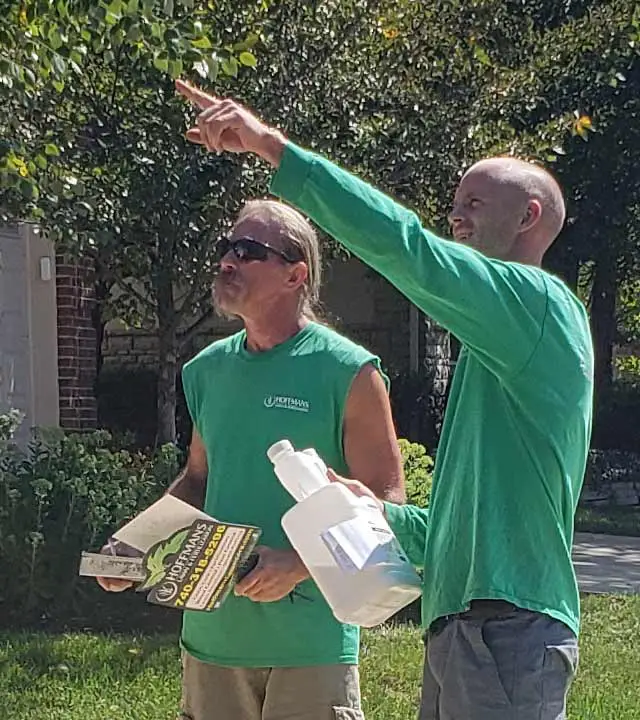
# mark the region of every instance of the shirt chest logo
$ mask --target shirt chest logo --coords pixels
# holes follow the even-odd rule
[[[307,413],[310,411],[310,401],[303,399],[294,397],[278,395],[267,395],[264,399],[263,403],[266,408],[274,408]]]

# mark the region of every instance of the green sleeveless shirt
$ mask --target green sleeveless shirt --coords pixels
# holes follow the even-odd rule
[[[295,502],[280,484],[265,451],[273,443],[286,437],[298,448],[314,447],[327,464],[339,472],[348,474],[343,451],[343,421],[345,406],[352,382],[362,367],[370,362],[380,369],[379,358],[323,325],[311,322],[293,337],[270,350],[256,353],[247,352],[245,330],[209,346],[183,367],[183,386],[192,420],[206,447],[209,472],[204,510],[218,520],[256,525],[262,529],[260,543],[275,548],[291,547],[280,523],[282,516]],[[258,603],[231,594],[220,609],[210,613],[186,611],[183,618],[182,647],[201,661],[236,667],[300,666],[358,662],[359,628],[338,623],[315,584],[310,579],[299,586],[300,594],[270,603]]]

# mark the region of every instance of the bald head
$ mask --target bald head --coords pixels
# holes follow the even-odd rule
[[[477,162],[464,175],[457,190],[450,219],[455,239],[475,247],[489,256],[533,264],[540,264],[543,255],[562,229],[566,215],[565,203],[562,192],[555,178],[542,167],[511,157],[494,157]]]
[[[539,200],[542,206],[542,213],[539,221],[550,236],[549,245],[555,239],[563,227],[566,215],[565,201],[559,185],[550,172],[539,166],[513,157],[495,157],[480,161],[471,167],[467,174],[474,172],[483,172],[498,182],[511,187],[531,197]]]

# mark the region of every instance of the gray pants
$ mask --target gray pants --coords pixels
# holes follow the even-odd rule
[[[203,663],[187,653],[183,653],[183,688],[181,720],[364,720],[360,702],[359,672],[357,666],[342,664],[304,667],[264,668],[235,668]]]
[[[578,664],[577,639],[570,629],[562,623],[542,614],[521,609],[500,601],[475,601],[468,612],[436,620],[427,633],[420,720],[546,720],[564,720],[566,716],[566,696]]]

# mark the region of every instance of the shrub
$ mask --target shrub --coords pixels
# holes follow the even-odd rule
[[[640,447],[640,383],[626,380],[619,380],[614,382],[607,395],[596,407],[592,440],[592,446],[604,450],[616,449],[637,452]]]
[[[115,435],[127,434],[130,438],[128,442],[131,447],[142,449],[154,447],[157,433],[157,389],[158,373],[154,367],[134,367],[113,363],[103,365],[97,384],[98,419],[100,426]],[[176,422],[178,445],[187,448],[191,435],[191,423],[183,393],[180,374],[178,374],[176,391],[177,395]]]
[[[432,471],[434,464],[433,460],[427,453],[426,449],[423,445],[411,442],[405,439],[400,439],[399,444],[403,460],[405,476],[407,499],[408,503],[422,507],[426,507],[429,503],[432,484]]]
[[[78,564],[82,549],[98,550],[113,531],[160,496],[175,477],[181,462],[180,452],[169,444],[150,454],[120,449],[110,432],[70,433],[54,430],[36,432],[26,452],[11,443],[11,437],[20,421],[19,413],[0,416],[0,616],[4,623],[23,624],[42,617],[58,620],[91,613],[94,603],[104,598],[94,581],[77,576]],[[433,462],[422,445],[400,439],[409,503],[424,506],[429,500]]]
[[[24,416],[20,410],[12,409],[4,414],[0,414],[0,450],[4,450],[10,442],[15,432],[23,420]]]
[[[98,549],[113,530],[161,495],[177,473],[180,459],[174,446],[164,446],[150,456],[114,449],[111,435],[104,431],[81,434],[66,434],[60,430],[35,435],[27,451],[23,452],[9,442],[0,447],[0,614],[5,620],[18,610],[23,620],[44,614],[51,615],[76,609],[90,587],[76,573],[82,549]],[[9,423],[5,417],[0,423],[0,429]]]

